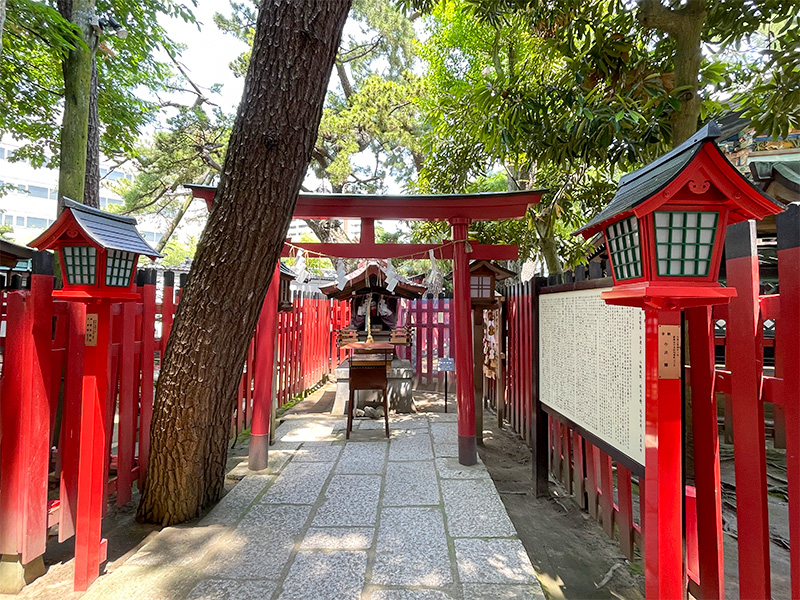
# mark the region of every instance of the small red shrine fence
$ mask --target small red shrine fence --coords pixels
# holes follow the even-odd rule
[[[0,555],[20,555],[24,565],[44,553],[49,528],[58,524],[59,542],[74,536],[76,519],[81,393],[86,314],[84,305],[52,300],[53,275],[35,273],[30,277],[30,290],[2,290],[2,317],[0,335],[3,362],[0,387]],[[139,300],[113,305],[107,432],[107,496],[116,493],[117,506],[131,501],[133,484],[141,485],[146,474],[154,388],[180,296],[173,272],[165,272],[161,303],[156,298],[156,271],[137,273]],[[293,298],[293,311],[279,314],[276,403],[280,406],[318,383],[329,371],[333,355],[339,352],[331,342],[331,331],[350,321],[348,304],[301,292]],[[251,343],[232,415],[232,434],[249,427],[252,414],[254,347]]]
[[[454,336],[453,300],[448,298],[428,298],[401,302],[398,314],[398,325],[406,325],[412,327],[413,341],[411,346],[397,348],[397,357],[411,361],[414,377],[414,389],[444,390],[444,373],[438,371],[438,359],[444,357],[453,357],[451,341]],[[448,381],[449,386],[455,386],[455,376]]]
[[[726,437],[732,434],[735,475],[736,541],[726,540],[737,545],[740,595],[744,598],[771,598],[770,536],[768,510],[768,484],[765,449],[769,440],[777,449],[786,444],[791,575],[791,597],[800,597],[800,390],[794,385],[784,385],[784,376],[800,362],[800,234],[779,230],[778,266],[780,294],[760,295],[758,260],[756,255],[726,261],[727,284],[738,291],[728,306],[715,307],[706,319],[686,316],[684,348],[725,345],[725,365],[717,364],[713,376],[720,417],[724,413]],[[491,388],[486,402],[497,411],[498,419],[516,431],[534,449],[534,474],[537,493],[547,493],[548,473],[561,482],[579,505],[599,521],[610,538],[617,535],[620,549],[632,560],[635,547],[643,548],[642,511],[645,501],[644,478],[636,475],[572,426],[547,413],[538,401],[538,298],[541,294],[610,286],[612,282],[604,264],[594,263],[557,277],[508,287],[505,294],[506,359],[503,385]],[[685,555],[689,592],[697,598],[718,598],[724,596],[723,541],[719,511],[719,455],[711,434],[698,431],[696,423],[693,430],[694,448],[687,467],[694,470],[696,480],[685,488]],[[764,374],[765,349],[774,347],[774,374]],[[769,437],[765,425],[765,405],[773,409],[775,429]],[[691,394],[691,364],[684,365],[686,394]],[[724,338],[718,328],[715,341],[713,321],[726,320]],[[690,407],[695,423],[703,403],[693,402]],[[756,248],[754,228],[750,229],[751,247]],[[712,469],[712,475],[701,477],[701,464],[705,470]],[[774,339],[765,338],[764,331],[774,331]]]

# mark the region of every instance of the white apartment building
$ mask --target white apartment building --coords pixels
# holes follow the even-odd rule
[[[6,192],[0,198],[0,222],[13,228],[13,232],[8,236],[15,242],[23,245],[35,238],[46,228],[53,223],[57,216],[58,171],[54,169],[35,168],[25,161],[11,162],[8,159],[22,144],[7,137],[0,140],[0,184],[4,184]],[[123,204],[121,197],[111,189],[111,184],[122,179],[133,180],[134,175],[130,170],[116,169],[107,160],[101,163],[101,208]],[[138,230],[146,240],[154,244],[160,240],[166,224],[163,219],[155,217],[137,217],[139,224]]]

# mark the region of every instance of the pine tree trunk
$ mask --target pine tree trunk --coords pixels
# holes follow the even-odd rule
[[[235,121],[216,198],[198,247],[188,285],[183,293],[166,352],[158,384],[151,431],[151,456],[138,515],[141,520],[170,525],[190,519],[219,498],[223,487],[232,406],[249,343],[284,240],[315,141],[328,81],[351,0],[262,0],[243,97]]]
[[[63,206],[64,196],[81,203],[84,199],[91,78],[95,35],[89,23],[90,16],[94,14],[95,4],[94,0],[58,0],[59,10],[64,17],[80,27],[85,46],[77,46],[67,54],[62,66],[63,70],[65,89],[64,112],[62,124],[59,170],[59,214]]]
[[[0,0],[0,57],[2,57],[2,48],[3,50],[2,41],[2,37],[6,15],[6,4],[7,4],[6,0]]]
[[[98,78],[96,57],[93,57],[89,101],[89,113],[87,143],[87,151],[84,194],[83,203],[94,208],[100,208],[100,127],[98,109]]]

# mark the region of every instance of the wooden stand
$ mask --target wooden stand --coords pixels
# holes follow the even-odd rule
[[[394,345],[384,343],[359,343],[346,344],[345,348],[351,350],[349,377],[349,396],[347,417],[346,439],[349,439],[352,428],[355,400],[355,390],[380,390],[382,394],[382,404],[384,408],[384,414],[386,437],[390,437],[388,416],[389,406],[387,390],[388,374],[391,369]]]

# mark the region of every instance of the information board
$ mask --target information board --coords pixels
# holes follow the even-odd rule
[[[540,366],[540,398],[543,403],[644,467],[645,377],[645,326],[644,311],[636,308],[607,305],[600,297],[603,288],[539,295]]]
[[[438,359],[438,364],[437,364],[439,372],[455,372],[455,363],[453,358],[446,357],[442,357]]]

